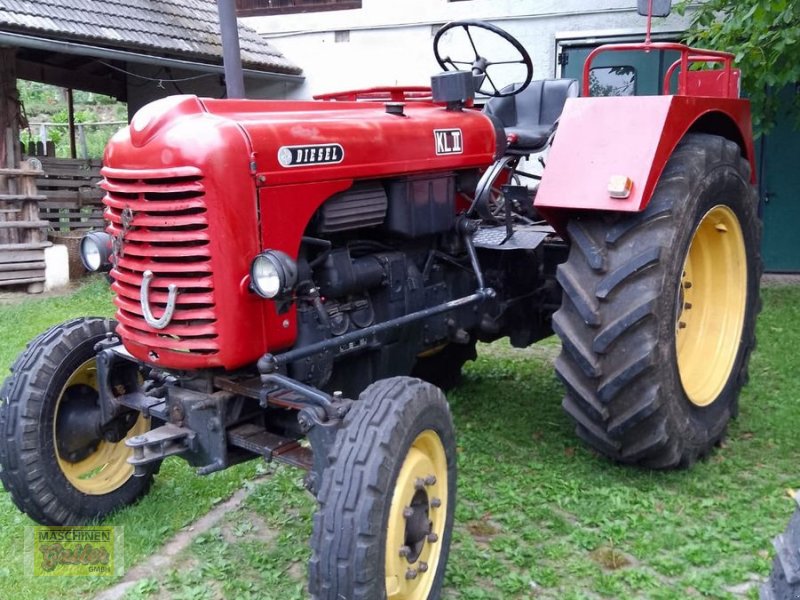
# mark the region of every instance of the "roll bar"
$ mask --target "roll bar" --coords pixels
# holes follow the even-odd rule
[[[646,42],[641,43],[610,44],[601,46],[591,52],[584,63],[582,95],[586,97],[590,96],[590,74],[593,61],[601,54],[610,52],[641,51],[646,52],[667,50],[680,52],[681,58],[670,66],[665,76],[663,94],[669,94],[669,86],[670,80],[676,69],[680,67],[677,95],[689,95],[690,64],[695,63],[705,63],[710,62],[723,64],[721,74],[724,78],[725,97],[738,97],[732,93],[732,85],[735,81],[733,65],[734,54],[726,52],[691,48],[686,45],[674,42]]]

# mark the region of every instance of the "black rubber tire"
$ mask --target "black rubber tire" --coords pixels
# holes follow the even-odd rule
[[[760,600],[800,600],[800,493],[795,498],[799,504],[785,531],[774,539],[773,543],[776,553],[769,579],[765,582],[760,591]]]
[[[421,432],[432,429],[442,442],[447,462],[448,493],[444,531],[437,543],[443,545],[428,600],[435,600],[440,596],[449,549],[453,524],[456,488],[456,449],[453,422],[446,399],[439,389],[421,380],[407,377],[395,377],[376,382],[365,389],[346,417],[344,426],[338,433],[318,495],[319,509],[315,515],[312,540],[312,557],[309,564],[309,590],[314,600],[380,600],[386,597],[384,563],[388,522],[392,494],[405,457],[412,443]]]
[[[131,478],[113,492],[101,495],[88,495],[75,488],[66,478],[58,465],[52,432],[56,403],[63,388],[75,369],[94,356],[94,345],[115,330],[116,322],[108,319],[91,317],[74,319],[53,327],[30,342],[11,367],[11,374],[3,383],[0,401],[0,480],[18,508],[39,523],[46,525],[76,525],[100,518],[122,507],[133,503],[149,491],[158,464],[151,464],[145,476]]]
[[[459,386],[463,381],[462,368],[467,361],[473,361],[477,358],[476,341],[473,340],[466,344],[450,343],[438,353],[417,359],[413,369],[411,375],[435,385],[444,391],[449,391]]]
[[[566,389],[562,407],[575,422],[577,435],[591,447],[615,461],[658,469],[687,467],[706,454],[723,438],[729,420],[736,415],[739,391],[747,383],[749,357],[755,345],[755,319],[760,308],[759,283],[762,268],[760,254],[761,223],[757,214],[757,195],[750,181],[750,167],[735,143],[716,135],[690,134],[677,147],[661,176],[651,202],[642,213],[608,214],[584,213],[571,219],[567,227],[572,246],[567,261],[558,267],[557,278],[563,289],[562,307],[554,314],[553,327],[563,343],[555,368]],[[676,293],[695,228],[709,209],[722,204],[732,210],[742,227],[746,257],[747,283],[744,325],[729,378],[711,404],[701,408],[688,400],[679,376],[675,346]]]

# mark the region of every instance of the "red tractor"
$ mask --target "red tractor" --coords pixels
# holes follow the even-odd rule
[[[435,55],[445,72],[432,78],[432,88],[378,88],[324,96],[314,101],[211,100],[179,95],[146,106],[109,143],[103,164],[107,230],[82,240],[83,261],[94,270],[110,269],[117,319],[81,318],[58,325],[28,344],[3,386],[0,410],[0,478],[18,507],[39,523],[64,525],[100,518],[146,494],[163,458],[180,455],[204,475],[257,456],[306,468],[306,485],[318,501],[308,577],[314,599],[439,598],[450,544],[456,493],[456,446],[453,424],[444,391],[458,383],[463,363],[476,357],[476,343],[508,337],[514,347],[525,347],[556,332],[563,344],[555,367],[566,388],[563,405],[584,442],[615,461],[653,468],[687,467],[710,451],[722,439],[746,379],[759,303],[760,235],[748,101],[739,98],[738,77],[730,54],[652,42],[601,47],[586,61],[582,98],[572,80],[533,81],[531,58],[519,42],[490,23],[463,20],[446,25],[435,38]],[[668,50],[681,53],[657,97],[589,97],[591,60],[600,52]],[[524,75],[517,84],[498,88],[491,75],[494,63],[477,49],[461,61],[442,51],[442,33],[453,30],[469,37],[479,28],[499,36],[515,50]],[[523,158],[550,149],[541,181],[523,168]],[[473,107],[476,89],[490,97],[483,111]]]

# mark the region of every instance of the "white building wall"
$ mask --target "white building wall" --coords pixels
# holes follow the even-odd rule
[[[520,40],[533,58],[535,78],[556,77],[556,59],[559,39],[598,37],[637,33],[644,36],[646,19],[636,14],[636,0],[470,0],[453,2],[448,0],[363,0],[363,8],[355,10],[332,11],[246,18],[245,22],[264,36],[290,59],[304,69],[306,84],[288,91],[290,97],[307,97],[319,93],[383,85],[428,85],[430,76],[440,70],[433,57],[432,44],[434,31],[445,22],[461,19],[482,19],[496,24]],[[655,20],[654,31],[683,32],[689,21],[674,14],[668,18]]]

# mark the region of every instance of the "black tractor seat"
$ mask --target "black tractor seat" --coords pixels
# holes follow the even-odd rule
[[[573,79],[533,80],[527,88],[520,93],[512,96],[491,98],[484,107],[484,113],[501,122],[509,139],[509,150],[518,153],[529,153],[543,149],[555,130],[557,121],[561,114],[567,99],[579,95],[578,81]],[[500,91],[506,93],[515,89],[522,84],[513,84]]]

